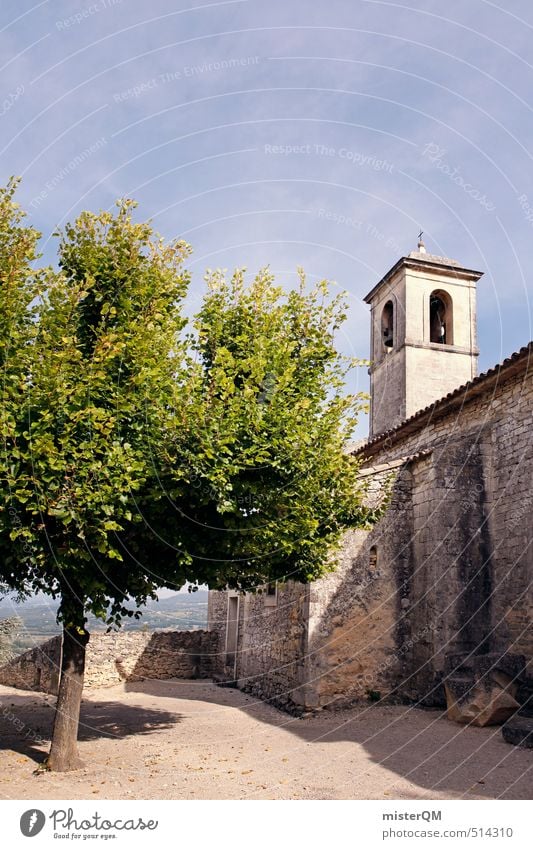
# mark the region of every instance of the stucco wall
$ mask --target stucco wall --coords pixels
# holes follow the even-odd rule
[[[406,347],[405,358],[406,379],[405,384],[405,417],[409,417],[451,391],[464,384],[475,376],[476,361],[468,351],[456,350],[454,346],[444,346],[429,342],[422,346]],[[384,431],[390,427],[385,414],[382,420],[382,427]]]
[[[371,325],[372,329],[371,350],[371,434],[377,434],[397,425],[402,421],[473,378],[477,373],[476,319],[475,314],[477,273],[459,268],[451,269],[423,268],[424,256],[420,253],[417,258],[423,264],[417,268],[409,264],[400,266],[397,271],[374,291],[371,298]],[[430,296],[435,290],[445,294],[450,306],[447,317],[448,345],[431,344],[430,323]],[[390,300],[394,308],[394,347],[387,353],[383,345],[381,319],[384,306]]]

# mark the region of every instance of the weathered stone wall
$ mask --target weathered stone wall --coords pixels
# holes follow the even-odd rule
[[[56,636],[15,658],[7,664],[0,668],[0,685],[11,686],[26,690],[56,693],[58,684],[61,659],[61,636]]]
[[[243,601],[244,621],[240,635],[237,671],[238,686],[259,697],[288,708],[302,703],[301,685],[304,681],[307,646],[307,625],[308,587],[293,581],[284,584],[278,584],[275,598],[264,594],[245,594]]]
[[[533,435],[532,430],[533,408],[533,382],[530,375],[528,387],[517,379],[503,398],[493,398],[491,405],[494,418],[488,441],[487,452],[490,458],[489,475],[489,524],[493,540],[492,561],[494,596],[491,621],[493,646],[497,651],[511,645],[514,652],[525,655],[530,661],[533,657],[533,531]]]
[[[378,501],[387,485],[392,485],[392,495],[386,514],[372,531],[352,531],[345,535],[338,567],[336,571],[312,585],[310,599],[307,704],[310,708],[340,706],[355,699],[382,696],[393,693],[403,669],[403,655],[399,649],[405,638],[405,606],[407,593],[407,565],[410,561],[412,514],[411,499],[412,481],[409,466],[389,472],[377,471],[370,479],[367,501]]]
[[[226,663],[226,633],[228,613],[228,593],[221,591],[210,591],[208,595],[208,626],[209,632],[213,634],[217,644],[218,650],[212,657],[212,670],[213,676],[217,679],[223,679],[227,677],[225,673]]]
[[[210,592],[209,628],[221,635],[218,668],[218,677],[254,695],[290,710],[302,704],[303,696],[300,689],[305,679],[307,644],[307,629],[309,588],[296,582],[290,581],[284,584],[277,584],[275,596],[269,596],[266,592],[248,593]],[[238,627],[236,652],[227,652],[226,633],[232,625],[227,626],[228,610],[232,598],[238,598]]]
[[[265,596],[241,597],[239,604],[239,633],[235,667],[222,669],[222,676],[286,707],[315,708],[341,704],[354,698],[384,695],[434,705],[444,705],[443,679],[452,657],[522,655],[530,664],[533,656],[533,549],[531,545],[531,516],[533,512],[533,369],[503,373],[463,397],[457,396],[416,421],[366,447],[366,472],[379,492],[389,469],[396,475],[391,503],[380,523],[370,532],[356,532],[346,535],[338,571],[306,587],[289,585],[278,593],[277,608],[268,608]],[[226,593],[211,593],[211,620],[224,645],[228,599]]]
[[[488,650],[492,599],[491,546],[485,513],[486,501],[482,445],[466,435],[437,448],[428,456],[413,463],[413,522],[411,588],[405,615],[411,635],[418,637],[405,658],[411,676],[401,684],[400,690],[407,695],[430,704],[442,704],[444,697],[441,682],[447,656],[451,654],[481,653]],[[470,499],[468,510],[463,507],[466,499]]]
[[[278,585],[275,599],[264,593],[238,595],[238,632],[236,653],[224,653],[226,637],[231,626],[227,623],[229,606],[235,593],[211,592],[209,604],[209,627],[219,633],[222,661],[217,671],[220,678],[288,710],[298,711],[343,702],[379,689],[385,693],[392,688],[399,657],[395,652],[398,636],[401,593],[394,584],[397,575],[401,575],[406,554],[397,555],[392,540],[404,535],[406,546],[410,541],[404,512],[409,509],[410,474],[404,469],[395,484],[386,527],[380,527],[371,532],[359,531],[347,533],[340,552],[337,570],[321,580],[307,585],[291,582]],[[367,501],[374,506],[382,499],[386,484],[396,472],[377,472],[368,482]],[[369,564],[370,548],[385,541],[376,565]],[[395,571],[396,561],[403,564]]]
[[[526,363],[526,367],[509,377],[504,373],[487,382],[484,391],[474,396],[460,397],[441,413],[430,415],[415,429],[406,428],[381,440],[368,463],[383,463],[425,449],[432,449],[432,455],[425,468],[426,481],[420,480],[415,488],[415,523],[413,541],[413,564],[417,578],[415,596],[419,600],[415,621],[419,625],[436,617],[439,622],[434,644],[427,647],[427,654],[440,655],[434,662],[436,671],[441,669],[444,650],[453,650],[453,633],[459,634],[456,643],[460,650],[512,652],[531,659],[533,655],[533,604],[531,594],[533,579],[533,550],[531,544],[531,518],[533,507],[533,443],[532,430],[533,408],[533,368]],[[439,603],[431,603],[432,595]]]
[[[89,688],[111,686],[126,680],[133,681],[148,678],[208,678],[212,676],[217,655],[218,634],[198,630],[194,631],[162,631],[154,632],[128,631],[106,634],[93,632],[87,647],[85,686]],[[0,684],[26,689],[53,693],[57,692],[61,655],[61,637],[55,637],[16,658],[0,670]]]
[[[399,699],[407,698],[432,705],[444,703],[442,679],[448,655],[489,651],[492,592],[489,530],[485,518],[486,504],[483,443],[475,444],[468,433],[444,445],[416,454],[399,466],[389,507],[374,531],[346,535],[340,569],[317,584],[312,591],[311,626],[313,632],[309,646],[309,700],[319,707],[379,694]],[[465,513],[463,504],[473,491],[476,496]],[[383,482],[383,471],[372,477]]]
[[[310,598],[310,634],[308,650],[308,683],[306,689],[306,705],[311,708],[340,706],[355,699],[379,692],[384,694],[393,688],[397,663],[396,646],[396,635],[399,610],[399,599],[394,580],[394,556],[381,548],[375,566],[370,556],[370,549],[374,542],[374,534],[362,531],[346,534],[340,565],[336,571],[311,587]]]

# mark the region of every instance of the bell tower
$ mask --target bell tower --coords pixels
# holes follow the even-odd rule
[[[371,306],[371,347],[370,390],[371,396],[370,437],[390,429],[476,376],[478,351],[476,340],[476,285],[483,273],[463,267],[455,260],[427,253],[420,234],[417,250],[400,259],[377,284],[363,300]]]

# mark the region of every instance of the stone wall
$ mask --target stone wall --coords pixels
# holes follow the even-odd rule
[[[227,677],[226,671],[226,635],[228,612],[228,593],[221,591],[210,591],[208,595],[208,626],[209,632],[215,635],[216,642],[219,650],[213,657],[212,662],[212,670],[213,676],[217,679],[222,679]]]
[[[352,531],[345,534],[337,570],[312,585],[309,629],[307,707],[326,707],[341,706],[356,699],[392,695],[402,670],[403,658],[399,648],[405,638],[406,566],[410,559],[412,474],[407,465],[391,470],[377,470],[370,477],[367,501],[378,502],[387,484],[392,486],[392,494],[387,511],[377,526],[370,531]]]
[[[239,644],[238,685],[243,689],[265,699],[269,699],[279,706],[291,708],[294,704],[299,705],[303,702],[300,686],[304,683],[307,645],[307,615],[309,588],[296,582],[289,582],[284,585],[278,584],[275,596],[247,594],[243,601],[245,624],[241,631],[241,639]]]
[[[219,634],[221,650],[217,667],[218,677],[258,697],[290,710],[304,701],[300,688],[305,679],[309,587],[291,581],[276,586],[275,595],[270,596],[265,592],[250,593],[210,592],[209,626],[212,632]],[[227,620],[232,598],[236,600],[238,621],[236,652],[228,651],[226,636],[232,626]]]
[[[403,469],[396,480],[387,519],[387,528],[381,526],[373,531],[354,531],[345,535],[336,570],[319,581],[306,585],[290,581],[277,586],[275,598],[264,593],[210,592],[208,626],[219,634],[221,662],[217,669],[219,678],[287,710],[295,712],[347,702],[379,689],[385,694],[393,688],[400,657],[396,651],[400,631],[401,590],[394,582],[403,569],[394,570],[397,561],[403,564],[404,553],[397,557],[392,540],[405,535],[408,544],[408,526],[405,521],[405,512],[409,507],[410,473]],[[374,506],[383,498],[385,486],[398,471],[377,471],[368,482],[367,501]],[[237,640],[235,653],[225,651],[234,616],[230,611],[231,599],[237,599]],[[391,541],[387,548],[381,545],[379,560],[374,564],[370,563],[370,549],[385,540]]]
[[[388,462],[424,448],[433,451],[425,473],[429,476],[425,484],[420,480],[414,536],[414,559],[418,572],[417,597],[446,594],[457,599],[457,605],[420,609],[420,621],[434,614],[446,617],[446,628],[453,628],[453,615],[469,623],[463,630],[463,648],[475,645],[480,652],[490,644],[491,650],[533,656],[533,603],[530,595],[533,578],[533,550],[531,546],[531,516],[533,508],[533,441],[531,431],[533,412],[533,369],[522,356],[522,367],[513,373],[512,365],[484,380],[475,393],[459,394],[413,423],[374,442],[367,450],[369,464]]]
[[[486,519],[486,493],[481,445],[464,434],[413,463],[413,514],[409,602],[404,613],[409,633],[418,637],[406,657],[406,665],[410,672],[409,679],[401,682],[400,691],[427,704],[442,704],[444,699],[441,683],[447,656],[454,654],[481,653],[488,651],[492,600],[491,545]],[[466,499],[470,499],[468,510],[463,507]]]
[[[93,633],[87,647],[85,686],[91,688],[111,686],[124,681],[136,681],[148,678],[154,679],[185,678],[211,678],[217,659],[218,633],[196,630],[192,631],[160,631],[156,632],[126,631],[115,633]],[[61,654],[61,637],[55,637],[18,657],[0,669],[0,684],[31,690],[53,693],[57,692]]]
[[[26,690],[46,692],[56,694],[58,685],[61,656],[61,637],[57,636],[25,652],[0,668],[0,685],[11,686]]]
[[[474,658],[516,658],[528,694],[533,692],[533,599],[533,549],[531,545],[533,458],[533,371],[523,359],[509,362],[464,393],[456,393],[398,429],[372,441],[362,449],[363,472],[372,482],[371,490],[381,492],[388,470],[395,475],[392,499],[384,516],[371,532],[350,532],[345,538],[337,571],[308,586],[289,584],[278,590],[277,606],[263,596],[240,596],[238,603],[238,642],[230,664],[218,668],[219,676],[289,709],[312,709],[340,705],[356,698],[375,698],[379,695],[431,705],[445,705],[443,679],[453,665]],[[226,593],[210,593],[210,624],[225,645],[229,599]]]
[[[357,698],[366,698],[371,692],[384,694],[393,688],[397,663],[396,643],[399,601],[393,578],[393,560],[382,549],[375,564],[370,555],[374,534],[362,531],[346,534],[341,561],[336,571],[311,587],[308,659],[308,681],[306,689],[306,705],[311,708],[341,706]]]
[[[371,424],[372,432],[377,433],[386,428],[390,421],[401,422],[406,416],[406,349],[403,345],[399,350],[395,349],[383,354],[378,362],[371,367],[372,390],[371,395]]]
[[[411,509],[400,508],[409,539],[398,537],[390,527],[390,514],[379,523],[386,546],[406,555],[403,570],[398,560],[391,576],[391,590],[403,586],[403,609],[399,611],[397,652],[401,652],[402,663],[392,668],[398,676],[394,692],[400,697],[431,705],[445,705],[445,696],[442,684],[450,660],[491,655],[525,660],[524,682],[532,679],[533,635],[533,606],[530,593],[533,582],[533,552],[531,547],[530,518],[533,501],[533,443],[530,431],[533,414],[533,372],[523,357],[521,366],[510,363],[503,372],[496,371],[468,393],[458,393],[419,418],[371,443],[364,451],[368,466],[385,465],[410,456],[404,467],[411,472]]]

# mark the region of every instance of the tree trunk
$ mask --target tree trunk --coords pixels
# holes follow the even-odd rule
[[[63,644],[61,670],[51,748],[46,764],[50,770],[63,772],[81,768],[83,764],[78,754],[77,739],[84,678],[86,646],[90,636],[84,628],[77,628],[70,624],[63,629]],[[82,609],[82,621],[85,622]]]

